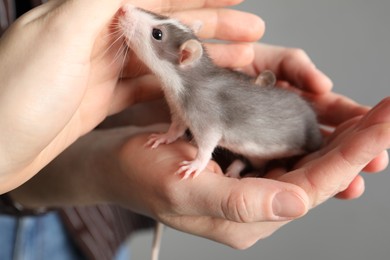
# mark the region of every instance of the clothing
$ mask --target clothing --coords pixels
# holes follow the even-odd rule
[[[49,0],[0,0],[0,35],[2,35],[5,30],[9,27],[14,20],[22,14],[30,9],[48,1]]]
[[[60,210],[60,216],[68,232],[71,236],[73,240],[88,259],[112,259],[120,246],[133,231],[154,226],[155,224],[154,220],[139,215],[118,206],[108,205],[98,205],[96,206],[71,207]]]
[[[149,227],[154,225],[154,221],[117,206],[107,205],[65,208],[58,211],[30,217],[0,215],[0,260],[17,259],[79,259],[97,259],[102,260],[109,259],[113,259],[119,247],[132,232],[137,229]],[[0,0],[0,37],[17,17],[30,9],[35,7],[47,1],[48,0]],[[21,255],[27,258],[12,258]],[[57,258],[57,254],[62,256],[65,258]],[[29,252],[28,255],[23,252]]]
[[[4,215],[0,215],[0,243],[1,247],[0,254],[0,259],[6,260],[10,259],[19,260],[43,260],[47,259],[66,260],[74,260],[85,259],[81,253],[73,243],[60,220],[58,213],[54,212],[49,213],[37,216],[16,217]]]
[[[86,258],[78,248],[77,248],[67,232],[62,220],[57,212],[51,212],[37,216],[27,216],[18,218],[4,215],[0,217],[0,231],[1,229],[0,242],[1,247],[0,254],[0,259],[5,260],[11,259],[16,260],[81,260]],[[129,251],[124,247],[117,251],[116,256],[109,256],[109,259],[120,260],[126,260],[130,259]],[[96,257],[96,259],[105,259],[108,251],[96,251],[96,253],[101,253],[103,257]]]

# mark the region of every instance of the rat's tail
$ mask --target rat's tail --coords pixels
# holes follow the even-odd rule
[[[165,225],[160,222],[157,222],[155,228],[154,232],[154,236],[152,248],[151,260],[158,260],[159,256],[159,253],[161,245],[162,234],[164,226]]]

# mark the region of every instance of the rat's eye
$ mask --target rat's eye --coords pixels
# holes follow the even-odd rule
[[[162,41],[163,33],[160,29],[154,28],[153,29],[152,34],[153,38],[160,41],[161,39]]]

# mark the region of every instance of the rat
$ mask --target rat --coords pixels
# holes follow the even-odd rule
[[[119,25],[123,32],[127,44],[144,64],[159,78],[166,99],[171,112],[171,124],[167,132],[151,135],[147,144],[156,149],[161,144],[169,144],[183,136],[187,128],[191,131],[198,150],[195,159],[191,161],[183,161],[178,168],[176,174],[183,174],[183,178],[187,178],[192,175],[196,177],[204,170],[213,153],[214,149],[218,146],[245,157],[256,167],[261,167],[268,160],[289,157],[314,151],[322,145],[322,139],[315,113],[309,103],[298,95],[290,91],[275,87],[257,87],[252,77],[240,72],[216,66],[212,61],[202,43],[191,28],[174,19],[137,8],[131,5],[124,5],[119,20]]]
[[[322,139],[315,113],[310,105],[298,95],[290,91],[275,87],[256,87],[252,77],[236,71],[216,66],[212,61],[202,43],[191,28],[174,19],[137,8],[131,5],[125,5],[122,9],[122,14],[119,19],[119,24],[123,31],[126,42],[139,58],[160,80],[164,94],[171,112],[171,125],[166,133],[151,135],[147,144],[156,149],[161,144],[170,144],[182,136],[188,128],[191,132],[198,149],[196,157],[193,161],[183,161],[176,173],[183,174],[183,178],[188,178],[191,174],[195,177],[204,170],[215,148],[219,146],[248,158],[255,167],[261,167],[266,160],[289,157],[314,151],[322,145]]]
[[[196,26],[191,28],[174,19],[127,4],[123,6],[119,14],[118,25],[128,46],[137,56],[159,79],[171,113],[171,123],[167,133],[151,134],[146,145],[156,148],[161,144],[170,144],[184,135],[189,128],[198,149],[195,159],[191,161],[184,161],[178,166],[177,174],[183,174],[183,179],[199,175],[206,166],[217,146],[247,158],[254,167],[260,167],[268,160],[288,157],[316,151],[322,145],[322,139],[315,113],[309,103],[293,92],[274,87],[275,80],[272,74],[263,73],[256,79],[238,71],[219,67],[214,64],[200,40],[195,34]],[[152,259],[157,259],[161,233],[163,224],[157,223]],[[238,176],[237,173],[242,167],[240,163],[234,163],[228,168],[229,176]]]

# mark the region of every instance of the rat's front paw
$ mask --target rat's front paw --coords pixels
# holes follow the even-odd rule
[[[183,175],[182,179],[186,179],[190,177],[190,175],[193,175],[193,178],[197,177],[205,168],[207,164],[207,160],[206,163],[205,163],[197,159],[196,159],[192,161],[182,161],[184,162],[180,163],[180,167],[176,172],[175,174],[178,175],[183,174]]]
[[[157,148],[160,144],[169,144],[175,141],[178,138],[172,136],[167,133],[162,133],[164,134],[151,134],[148,138],[148,142],[147,140],[146,146],[149,146],[153,149]]]

